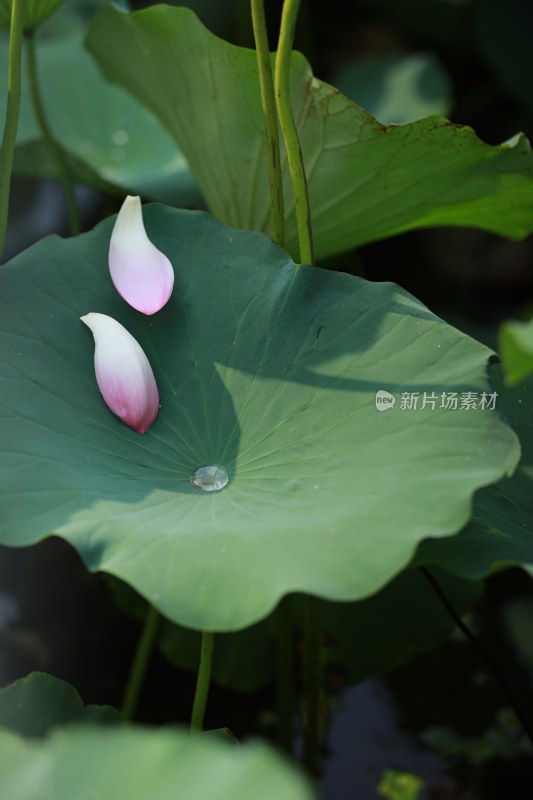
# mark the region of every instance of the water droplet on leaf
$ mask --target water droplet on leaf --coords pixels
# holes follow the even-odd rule
[[[214,465],[210,465],[201,467],[195,470],[190,479],[191,483],[194,487],[204,491],[218,491],[224,488],[228,482],[228,474],[224,468]]]

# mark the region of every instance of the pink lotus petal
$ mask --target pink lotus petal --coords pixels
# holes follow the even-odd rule
[[[98,313],[90,313],[80,318],[92,331],[95,342],[95,354],[94,358],[96,379],[104,400],[113,413],[117,415],[125,424],[142,434],[148,430],[157,416],[159,408],[159,396],[153,372],[146,356],[139,344],[123,326],[111,317]]]
[[[174,280],[173,268],[168,258],[152,244],[146,233],[143,221],[140,198],[136,196],[127,196],[118,214],[111,237],[109,253],[109,267],[112,280],[119,294],[135,309],[149,315],[156,313],[166,304],[172,292]]]

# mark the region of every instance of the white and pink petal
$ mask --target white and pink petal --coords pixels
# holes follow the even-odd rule
[[[159,408],[159,396],[154,374],[145,353],[134,337],[118,322],[110,316],[98,313],[90,313],[80,318],[93,332],[95,344],[94,363],[97,383],[106,404],[125,424],[142,434],[150,428],[157,416]]]
[[[119,294],[135,309],[147,315],[152,315],[161,309],[168,301],[172,293],[174,281],[174,271],[169,259],[148,239],[143,220],[141,202],[139,196],[127,196],[117,216],[111,238],[109,252],[109,267],[112,280]]]

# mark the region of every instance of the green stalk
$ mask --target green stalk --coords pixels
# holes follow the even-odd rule
[[[280,122],[286,150],[294,196],[301,264],[313,265],[314,259],[310,208],[307,183],[301,149],[290,101],[290,82],[289,77],[291,52],[300,0],[284,0],[278,47],[275,63],[275,91]]]
[[[280,746],[287,754],[292,755],[294,748],[293,738],[294,678],[293,620],[292,605],[292,600],[291,596],[285,596],[281,601],[277,609],[277,695],[278,717],[278,741]]]
[[[319,775],[320,723],[321,656],[320,647],[320,601],[317,597],[307,596],[305,609],[304,628],[305,635],[304,646],[304,700],[303,741],[303,764],[312,775]]]
[[[121,708],[121,715],[125,722],[133,719],[137,706],[140,693],[155,640],[160,618],[158,611],[151,604],[148,609],[128,680]]]
[[[192,734],[199,733],[203,730],[203,724],[210,683],[214,646],[214,633],[203,631],[202,636],[199,668],[191,718],[190,730]]]
[[[22,49],[23,18],[24,12],[24,0],[12,0],[9,42],[8,88],[6,112],[3,137],[0,152],[0,258],[3,252],[7,228],[11,178],[19,115],[21,95]]]
[[[39,85],[35,44],[33,32],[28,32],[26,39],[28,62],[28,72],[30,88],[34,112],[41,132],[47,144],[58,174],[63,184],[64,194],[68,212],[71,235],[78,235],[81,231],[81,226],[79,214],[75,198],[73,185],[67,161],[64,152],[53,134],[46,115]]]
[[[267,31],[264,6],[263,0],[251,0],[252,18],[257,57],[265,131],[268,170],[271,202],[272,239],[283,246],[284,242],[284,204],[281,168],[279,135],[275,96]]]

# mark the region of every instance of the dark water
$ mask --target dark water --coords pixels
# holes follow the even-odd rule
[[[338,700],[338,708],[332,716],[330,733],[328,738],[329,754],[327,758],[321,783],[321,795],[329,800],[347,800],[352,797],[361,800],[375,800],[376,789],[384,772],[392,767],[402,772],[415,773],[431,783],[441,780],[447,768],[444,761],[422,747],[416,737],[401,729],[402,718],[395,698],[384,680],[370,679],[357,686],[346,689]]]

